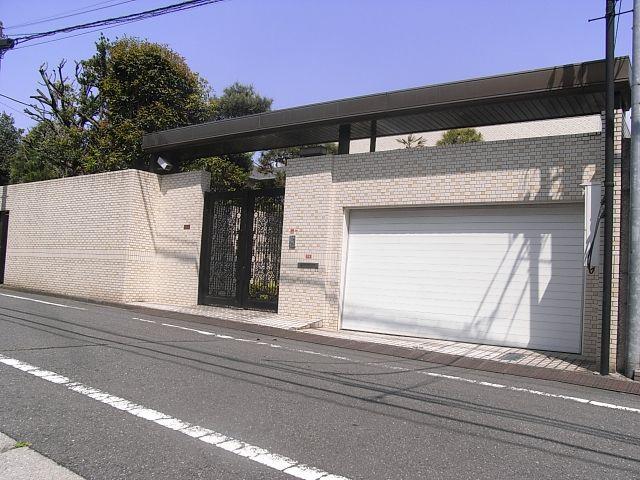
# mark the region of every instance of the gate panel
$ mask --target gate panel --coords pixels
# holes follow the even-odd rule
[[[238,256],[240,248],[240,235],[243,207],[245,203],[243,198],[234,198],[229,195],[215,193],[206,197],[202,244],[200,280],[200,303],[212,304],[239,305],[238,272],[239,267]]]
[[[201,253],[199,295],[199,304],[227,305],[277,310],[284,197],[284,189],[230,192],[213,192],[206,194]]]
[[[266,308],[277,309],[279,285],[280,264],[284,199],[284,195],[278,191],[271,195],[256,196],[253,211],[253,230],[251,264],[248,297],[248,304],[252,306],[262,306]]]

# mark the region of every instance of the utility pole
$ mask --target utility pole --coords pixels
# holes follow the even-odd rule
[[[614,80],[614,62],[615,58],[614,46],[615,10],[616,0],[606,0],[606,11],[605,15],[606,29],[606,58],[605,81],[606,88],[605,103],[605,176],[604,186],[605,190],[604,199],[604,245],[602,313],[600,375],[609,375],[610,333],[611,307],[612,258],[613,210],[614,180]]]
[[[3,31],[3,24],[0,20],[0,63],[1,61],[3,56],[6,51],[11,49],[15,46],[15,42],[13,39],[5,37]]]
[[[633,23],[631,91],[632,95],[631,126],[630,179],[630,208],[629,279],[628,314],[627,322],[626,375],[637,380],[640,375],[640,0],[634,0]]]

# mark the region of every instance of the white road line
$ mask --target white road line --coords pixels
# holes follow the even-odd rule
[[[3,296],[17,299],[30,301],[60,307],[81,310],[86,310],[85,308],[55,303],[45,301],[31,298],[8,294],[0,293],[1,296]]]
[[[555,394],[531,389],[481,381],[450,375],[440,374],[433,372],[418,371],[413,373],[418,373],[430,376],[469,383],[500,389],[505,389],[518,392],[522,392],[547,397],[571,401],[584,404],[589,404],[595,406],[618,410],[621,410],[636,413],[640,413],[640,409],[596,401],[583,398],[559,394]],[[399,369],[398,367],[386,366],[388,368]],[[411,371],[405,369],[400,370]]]
[[[636,413],[640,413],[640,408],[629,407],[592,400],[566,395],[549,393],[537,390],[494,383],[457,376],[433,372],[417,371],[411,370],[403,367],[373,362],[363,362],[346,357],[308,350],[298,349],[277,345],[255,340],[234,337],[213,332],[195,329],[166,323],[162,323],[163,326],[180,329],[218,338],[267,346],[297,353],[310,354],[328,358],[348,361],[354,363],[376,366],[388,369],[411,373],[417,373],[433,377],[459,382],[463,382],[498,389],[502,389],[545,397],[570,401],[599,407]]]
[[[149,320],[135,317],[131,317],[135,320],[137,320],[143,322],[155,324],[158,322],[151,320]]]
[[[164,413],[151,409],[78,382],[73,382],[67,377],[48,370],[44,370],[19,360],[0,355],[0,363],[17,369],[55,384],[61,385],[70,390],[117,409],[171,430],[177,431],[183,434],[250,460],[300,479],[323,480],[350,480],[345,477],[332,474],[298,462],[287,457],[272,453],[267,450],[216,432],[212,430],[180,420]]]
[[[240,338],[208,331],[201,330],[165,323],[161,323],[161,325],[169,327],[193,332],[222,339],[267,346],[271,348],[283,349],[294,352],[315,355],[329,358],[350,361],[354,361],[344,356],[333,355],[309,350],[296,349],[279,345],[252,339]]]

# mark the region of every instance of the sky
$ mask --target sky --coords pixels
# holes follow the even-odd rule
[[[274,99],[273,108],[282,108],[367,94],[604,58],[604,20],[586,21],[604,14],[605,0],[227,0],[220,3],[105,30],[107,38],[134,36],[165,44],[184,57],[191,68],[203,76],[217,94],[234,81],[253,84],[260,93]],[[54,67],[62,59],[68,59],[68,65],[91,56],[100,32],[52,42],[8,51],[2,61],[0,71],[0,93],[28,102],[39,86],[38,67],[44,63]],[[94,5],[110,5],[100,0],[0,0],[0,17],[7,36],[23,33],[39,32],[173,4],[179,0],[136,0],[94,12],[21,28],[9,27]],[[620,16],[615,55],[630,55],[632,14]],[[34,123],[21,112],[22,106],[0,97],[0,109],[14,116],[17,127],[28,128]],[[632,9],[632,0],[622,0],[622,11]]]

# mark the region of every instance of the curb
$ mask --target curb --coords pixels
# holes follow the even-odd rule
[[[15,480],[47,479],[48,480],[84,480],[80,476],[49,458],[41,454],[34,450],[29,446],[15,447],[16,441],[0,432],[0,477]]]

